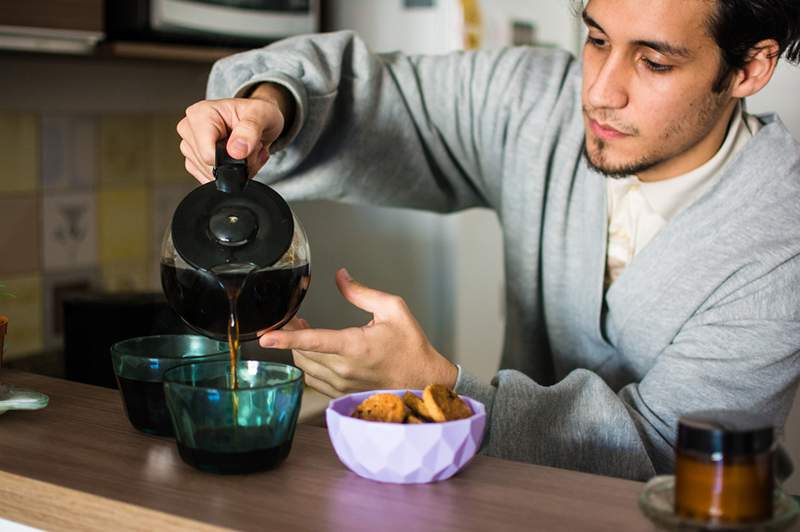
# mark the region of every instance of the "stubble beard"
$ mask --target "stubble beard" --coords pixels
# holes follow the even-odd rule
[[[631,161],[627,161],[614,165],[608,161],[609,144],[602,139],[595,137],[590,137],[588,130],[584,136],[583,150],[588,166],[593,170],[608,178],[620,179],[643,173],[684,153],[701,141],[713,128],[722,113],[724,107],[723,100],[720,94],[711,92],[702,98],[695,120],[675,120],[658,136],[657,146],[670,146],[678,139],[686,139],[674,148],[661,150],[654,148],[650,153],[646,153]],[[593,150],[588,149],[591,142]]]
[[[648,160],[646,157],[632,162],[614,166],[606,161],[606,155],[607,143],[601,139],[593,138],[591,140],[594,144],[594,153],[590,153],[588,146],[588,134],[587,139],[584,143],[583,148],[585,157],[590,168],[606,177],[614,179],[622,179],[645,171],[663,162],[666,159]]]

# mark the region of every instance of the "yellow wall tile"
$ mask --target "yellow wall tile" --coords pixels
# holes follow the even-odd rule
[[[134,187],[132,188],[112,188],[100,190],[98,194],[98,212],[97,216],[98,230],[98,249],[101,262],[108,263],[131,259],[144,259],[148,257],[150,252],[150,229],[151,217],[149,201],[149,190],[145,187]]]
[[[0,195],[0,281],[10,274],[23,274],[27,272],[38,271],[41,267],[41,248],[42,244],[41,233],[41,202],[38,194],[32,193],[20,194]],[[1,183],[4,177],[0,177]]]
[[[100,118],[100,134],[99,138],[100,150],[100,182],[102,186],[132,186],[141,185],[151,180],[150,174],[152,166],[151,120],[149,115],[109,115]]]
[[[152,286],[151,265],[149,259],[135,259],[137,260],[118,261],[101,264],[102,287],[109,292],[156,291],[161,289]]]
[[[10,292],[15,297],[3,297],[0,301],[0,313],[9,317],[8,331],[5,341],[4,362],[40,350],[43,346],[43,313],[42,280],[40,274],[28,274],[5,277],[2,283],[6,286],[2,291]]]
[[[153,159],[152,178],[154,183],[163,184],[182,184],[195,182],[194,178],[186,171],[184,164],[184,157],[180,151],[180,138],[176,130],[176,125],[183,115],[159,114],[152,117],[152,131]]]
[[[0,116],[0,164],[2,164],[2,178],[0,178],[0,192],[30,192],[39,189],[39,132],[37,116],[31,113],[2,112]]]

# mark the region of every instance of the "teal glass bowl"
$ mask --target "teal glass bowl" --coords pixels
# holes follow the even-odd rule
[[[162,436],[173,436],[173,428],[165,402],[162,382],[164,371],[192,360],[229,360],[228,344],[197,335],[158,335],[129,339],[115,343],[111,348],[112,363],[126,413],[133,427],[142,432]]]
[[[236,367],[238,383],[236,390],[231,388],[231,368],[229,362],[198,362],[175,367],[164,374],[164,389],[167,405],[172,419],[179,454],[186,463],[202,471],[224,474],[249,473],[269,469],[281,463],[290,452],[301,404],[303,389],[303,372],[293,366],[271,362],[249,360],[240,362]]]

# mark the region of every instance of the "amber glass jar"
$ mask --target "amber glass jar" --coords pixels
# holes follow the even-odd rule
[[[771,518],[774,486],[773,465],[773,428],[767,424],[745,414],[734,412],[706,412],[684,417],[679,420],[675,480],[675,513],[681,517],[713,523],[736,524],[752,523]]]

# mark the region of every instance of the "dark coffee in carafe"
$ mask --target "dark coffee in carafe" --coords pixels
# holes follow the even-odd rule
[[[310,269],[308,264],[293,267],[236,273],[213,273],[206,270],[177,268],[172,264],[161,261],[161,276],[164,293],[177,313],[190,325],[204,335],[228,341],[229,308],[230,302],[226,287],[235,286],[240,287],[235,303],[238,317],[239,341],[248,341],[256,338],[256,333],[264,328],[275,329],[282,327],[298,310],[310,283]]]

